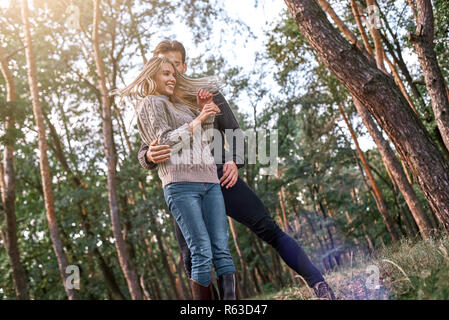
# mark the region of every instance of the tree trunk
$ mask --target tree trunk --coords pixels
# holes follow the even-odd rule
[[[119,287],[115,278],[113,270],[110,268],[101,254],[98,248],[94,248],[93,253],[97,259],[99,264],[100,270],[101,270],[106,283],[107,288],[110,290],[112,297],[116,300],[125,300],[125,298],[122,293]]]
[[[350,0],[351,4],[352,11],[362,37],[365,48],[371,56],[374,56],[374,53],[369,42],[368,36],[367,35],[363,27],[360,15],[359,9],[355,0]]]
[[[155,281],[149,281],[151,289],[152,289],[152,293],[154,294],[154,299],[157,300],[162,300],[162,297],[160,289],[158,283]]]
[[[285,285],[283,277],[283,269],[280,262],[280,258],[278,253],[273,247],[269,246],[269,250],[272,262],[273,267],[272,271],[276,276],[276,278],[280,286],[280,287],[284,287]]]
[[[172,299],[172,295],[169,293],[168,288],[169,286],[165,283],[164,273],[159,267],[158,261],[160,261],[159,257],[164,257],[165,253],[165,250],[159,252],[159,255],[155,252],[152,249],[150,242],[148,238],[149,237],[145,237],[144,241],[146,245],[150,263],[155,276],[158,281],[161,285],[162,289],[166,296],[166,299]],[[162,295],[160,289],[159,293],[162,299]],[[174,282],[171,279],[171,281],[172,287]],[[158,290],[160,288],[157,286]],[[166,270],[165,274],[167,274]],[[160,251],[160,246],[159,249]]]
[[[259,257],[255,266],[259,264],[260,262],[263,266],[263,269],[267,270],[271,270],[270,269],[262,251],[262,250],[259,245],[259,239],[252,232],[250,235],[250,242],[253,249],[255,249],[255,252]],[[274,281],[272,276],[271,275],[271,274],[266,275],[261,273],[259,273],[262,278],[262,283],[272,282],[271,283],[276,286],[276,281]]]
[[[151,297],[146,287],[145,280],[143,275],[141,275],[140,278],[140,285],[142,289],[144,295],[144,299],[147,300],[151,300]]]
[[[309,212],[304,212],[304,217],[306,221],[309,226],[311,232],[316,238],[318,242],[319,246],[319,250],[321,258],[321,260],[325,269],[329,271],[330,267],[323,257],[325,255],[326,251],[326,250],[322,241],[319,236],[316,235],[316,229],[312,220],[309,216]],[[312,198],[313,200],[313,193],[314,192],[310,191]],[[309,185],[309,190],[311,190],[311,188]]]
[[[312,184],[309,188],[310,188],[310,192],[312,200],[314,205],[314,209],[320,219],[319,226],[321,230],[325,229],[325,233],[323,233],[323,241],[325,245],[325,251],[326,249],[325,255],[327,260],[329,264],[329,268],[332,269],[334,265],[332,261],[332,256],[331,252],[333,252],[334,248],[334,240],[329,228],[329,224],[327,222],[327,215],[322,204],[321,199],[319,193],[320,186],[316,184]],[[312,176],[317,176],[320,170],[319,166],[315,161],[314,166],[315,170]],[[321,218],[319,215],[320,211],[323,215]],[[327,234],[327,240],[325,234]]]
[[[155,298],[158,300],[162,300],[162,294],[158,284],[159,282],[164,288],[166,287],[161,273],[158,267],[157,262],[153,258],[153,254],[151,245],[149,240],[147,236],[143,233],[143,236],[147,251],[149,260],[147,260],[150,266],[152,271],[153,277],[154,279],[154,275],[159,281],[157,282],[153,281],[149,281],[154,289]]]
[[[414,0],[408,0],[408,2],[412,9],[415,21],[418,21],[418,17],[416,12],[416,8],[414,2]]]
[[[384,62],[384,58],[385,54],[383,48],[379,32],[375,24],[374,25],[368,26],[369,30],[374,41],[375,52],[375,56],[377,65],[378,68],[384,71],[385,71]],[[377,7],[377,6],[374,1],[375,0],[366,0],[366,3],[367,7]]]
[[[331,208],[329,208],[328,202],[324,193],[323,193],[320,201],[319,202],[320,207],[324,217],[325,222],[327,226],[327,230],[329,238],[331,242],[331,246],[333,251],[334,251],[336,247],[341,247],[343,243],[340,239],[334,220],[329,224],[326,220],[330,218],[332,219],[335,214]],[[333,253],[333,257],[338,267],[341,265],[340,256],[342,254],[342,250],[340,249]]]
[[[176,288],[178,292],[178,296],[179,296],[181,300],[186,300],[189,295],[189,291],[185,285],[183,281],[182,272],[183,268],[179,266],[176,262],[175,258],[169,246],[166,241],[163,240],[165,238],[161,238],[164,242],[164,245],[167,251],[167,255],[170,269],[172,274],[177,274],[176,283]]]
[[[449,230],[449,166],[420,121],[409,107],[407,102],[391,77],[383,73],[358,50],[342,37],[332,26],[319,6],[312,0],[285,0],[286,3],[300,30],[304,34],[312,48],[317,51],[322,60],[348,90],[355,97],[366,107],[389,137],[417,180],[427,200],[436,213],[446,232]]]
[[[46,122],[49,127],[50,135],[52,138],[54,146],[52,148],[56,156],[62,167],[66,172],[71,181],[76,188],[87,188],[86,184],[83,183],[81,178],[77,172],[73,172],[69,166],[64,147],[57,133],[56,129],[53,125],[45,112],[43,110],[43,115]],[[93,253],[97,260],[101,271],[105,280],[106,285],[110,291],[113,298],[117,300],[124,300],[125,298],[120,290],[112,270],[106,263],[99,249],[94,245],[88,245],[89,251]],[[94,234],[91,230],[91,223],[88,218],[88,213],[83,205],[82,201],[78,201],[77,204],[82,226],[86,232],[86,235],[94,238]],[[51,148],[53,144],[49,144]]]
[[[320,5],[325,12],[329,15],[336,24],[337,26],[351,42],[351,43],[355,45],[361,50],[363,50],[363,46],[360,44],[355,36],[343,22],[338,16],[331,6],[327,0],[317,0]]]
[[[108,92],[106,86],[106,79],[98,39],[98,29],[100,17],[100,0],[94,0],[94,6],[93,25],[92,38],[96,68],[100,90],[102,97],[102,104],[103,136],[108,169],[107,170],[108,192],[111,219],[117,252],[120,264],[129,288],[132,299],[137,300],[142,300],[143,298],[136,271],[130,263],[122,233],[120,224],[116,190],[116,162],[117,156],[114,149],[112,125],[111,114],[111,106]]]
[[[378,129],[371,116],[364,106],[354,97],[354,103],[358,112],[361,117],[363,122],[377,146],[387,170],[391,173],[403,196],[409,207],[415,221],[424,239],[427,239],[430,234],[432,227],[412,187],[409,183],[400,163],[395,156],[393,151]]]
[[[399,236],[398,235],[392,219],[388,211],[381,192],[375,180],[365,156],[358,143],[357,138],[353,129],[349,121],[346,116],[342,107],[339,102],[338,107],[343,118],[347,125],[354,142],[358,154],[362,163],[365,172],[370,182],[375,197],[376,204],[381,214],[388,231],[393,241],[395,242],[399,240]]]
[[[135,31],[137,41],[139,50],[141,54],[144,66],[147,62],[147,60],[145,54],[145,48],[142,42],[138,28],[134,18],[134,14],[132,10],[132,2],[126,2],[126,4],[130,18],[132,27]]]
[[[362,228],[365,235],[365,238],[372,253],[375,249],[375,240],[369,233],[364,223],[362,223]],[[353,199],[353,202],[357,207],[358,203],[358,193],[356,188],[351,188],[350,194],[352,199]]]
[[[163,244],[162,238],[159,230],[155,230],[156,241],[160,252],[160,260],[161,258],[166,273],[168,277],[174,293],[177,300],[181,300],[181,296],[179,294],[177,290],[176,281],[174,276],[170,268],[167,258],[167,254]],[[154,219],[153,222],[155,226],[155,228],[158,228]]]
[[[67,296],[70,300],[76,299],[76,293],[74,288],[69,288],[67,280],[66,268],[68,264],[67,259],[61,241],[54,209],[54,202],[49,164],[47,153],[47,142],[43,117],[39,99],[38,86],[36,76],[36,68],[34,58],[28,14],[28,0],[22,0],[22,16],[24,27],[24,31],[26,46],[26,57],[28,69],[28,78],[31,94],[34,115],[38,131],[38,142],[40,154],[40,167],[46,212],[49,229],[61,276]]]
[[[411,89],[416,100],[418,100],[423,110],[427,110],[426,104],[419,90],[410,73],[402,55],[402,48],[401,48],[398,40],[394,38],[395,47],[390,43],[386,36],[381,33],[382,38],[387,50],[393,58],[394,62],[399,68],[404,76],[407,83]],[[388,22],[384,17],[384,23],[388,26]],[[428,121],[428,117],[425,117],[425,120]]]
[[[178,260],[177,263],[177,267],[178,273],[180,278],[183,283],[182,285],[185,290],[185,295],[187,300],[191,300],[192,298],[192,291],[190,285],[189,280],[187,277],[187,275],[184,268],[184,263],[183,259],[182,254],[179,254]]]
[[[418,114],[415,106],[408,93],[407,92],[403,83],[397,72],[396,68],[388,58],[383,50],[380,32],[374,27],[368,25],[373,38],[376,52],[376,56],[373,52],[361,21],[361,16],[355,0],[351,0],[352,11],[355,19],[365,47],[370,56],[376,57],[376,63],[379,69],[386,72],[383,60],[387,62],[394,77],[396,83],[407,100],[415,113]],[[340,20],[338,16],[334,13],[332,17],[338,28],[346,37],[351,43],[354,43],[355,36],[349,30],[344,23]],[[367,6],[371,6],[378,5],[373,0],[367,0]],[[388,23],[385,19],[385,21],[389,29]]]
[[[14,146],[15,140],[11,139],[5,142],[4,150],[3,167],[0,176],[0,188],[6,219],[5,232],[5,246],[10,260],[14,285],[17,298],[21,300],[26,300],[30,299],[29,295],[29,291],[24,270],[20,258],[17,235],[17,230],[15,208],[15,192],[16,194],[15,183],[16,177],[14,167]],[[0,68],[5,79],[6,83],[7,97],[7,101],[9,105],[9,112],[6,117],[5,126],[5,132],[7,133],[15,128],[15,111],[13,107],[16,101],[16,91],[13,76],[8,66],[8,62],[2,47],[0,45]]]
[[[248,270],[247,265],[239,245],[237,237],[235,230],[234,224],[232,219],[228,217],[229,226],[230,228],[236,250],[238,254],[242,268],[242,274],[241,279],[242,277],[242,283],[240,287],[244,294],[244,296],[248,296],[247,288],[248,286]]]
[[[416,0],[418,12],[417,28],[415,34],[409,33],[409,39],[414,45],[417,52],[419,61],[422,68],[427,89],[431,100],[436,122],[447,150],[449,150],[449,100],[446,91],[445,81],[443,75],[439,66],[436,54],[434,50],[434,20],[431,0]]]
[[[407,91],[398,73],[395,65],[390,61],[386,55],[384,55],[385,60],[387,63],[392,73],[396,83],[400,89],[413,111],[414,111],[417,116],[418,112],[413,101]]]
[[[250,276],[253,283],[253,287],[255,288],[257,294],[262,294],[263,292],[258,283],[257,278],[255,274],[255,269],[253,266],[250,271]]]
[[[283,188],[284,187],[280,186],[278,194],[280,206],[282,214],[281,220],[283,221],[283,229],[284,233],[288,234],[289,233],[288,222],[286,216],[286,211],[284,197]],[[289,273],[293,284],[297,284],[297,280],[293,271],[291,268],[288,268]],[[276,175],[278,180],[281,181],[281,176],[279,168],[277,168],[276,171]]]

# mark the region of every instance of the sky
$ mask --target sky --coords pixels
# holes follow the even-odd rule
[[[243,72],[251,72],[254,67],[256,53],[265,51],[264,43],[268,40],[265,31],[270,30],[270,25],[282,18],[282,14],[286,7],[284,1],[274,0],[259,1],[259,6],[255,7],[255,0],[223,0],[225,9],[227,15],[235,19],[239,19],[244,22],[248,26],[255,37],[250,37],[243,35],[237,35],[230,30],[227,32],[222,32],[220,26],[214,29],[211,39],[223,44],[219,49],[222,56],[230,67],[241,67]],[[168,28],[167,33],[162,32],[157,40],[158,34],[156,34],[152,45],[150,45],[150,50],[153,50],[155,44],[164,39],[166,34],[173,35],[172,37],[183,43],[186,48],[188,57],[198,57],[204,48],[195,46],[191,34],[185,31],[189,29],[180,21],[176,22]],[[244,100],[239,104],[244,112],[252,112],[248,105]],[[268,79],[272,82],[274,89],[277,86],[273,79]]]

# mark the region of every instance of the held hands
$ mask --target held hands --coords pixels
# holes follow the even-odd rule
[[[221,111],[215,103],[214,103],[212,98],[213,96],[212,94],[205,90],[200,89],[197,94],[197,102],[201,112],[198,117],[194,120],[200,121],[202,123],[207,120],[208,117],[217,113]],[[236,183],[238,179],[238,168],[234,161],[229,161],[224,164],[223,169],[223,175],[220,179],[221,186],[227,189],[233,187]]]
[[[202,124],[210,116],[220,112],[221,111],[216,104],[212,100],[213,95],[207,91],[200,89],[197,94],[197,102],[201,112],[199,116],[195,120],[201,121]],[[238,168],[234,161],[229,161],[224,164],[223,169],[223,175],[220,179],[221,186],[227,189],[233,187],[236,183],[238,179]]]
[[[199,107],[201,111],[205,105],[210,103],[213,102],[213,95],[209,92],[205,90],[201,89],[199,89],[197,93],[197,101],[198,107]]]

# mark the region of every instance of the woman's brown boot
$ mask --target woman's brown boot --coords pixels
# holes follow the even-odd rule
[[[219,277],[218,276],[217,282],[219,289],[221,300],[238,300],[237,280],[234,272],[231,274],[226,274]]]
[[[214,300],[214,296],[212,288],[212,282],[210,282],[208,286],[204,286],[197,282],[191,279],[190,280],[192,290],[192,294],[193,300]]]

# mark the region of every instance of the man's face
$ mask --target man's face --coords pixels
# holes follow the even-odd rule
[[[179,73],[183,74],[186,72],[187,68],[187,67],[186,63],[183,63],[182,60],[182,54],[178,51],[169,51],[167,52],[158,54],[160,55],[158,56],[162,56],[172,60],[176,68]]]

